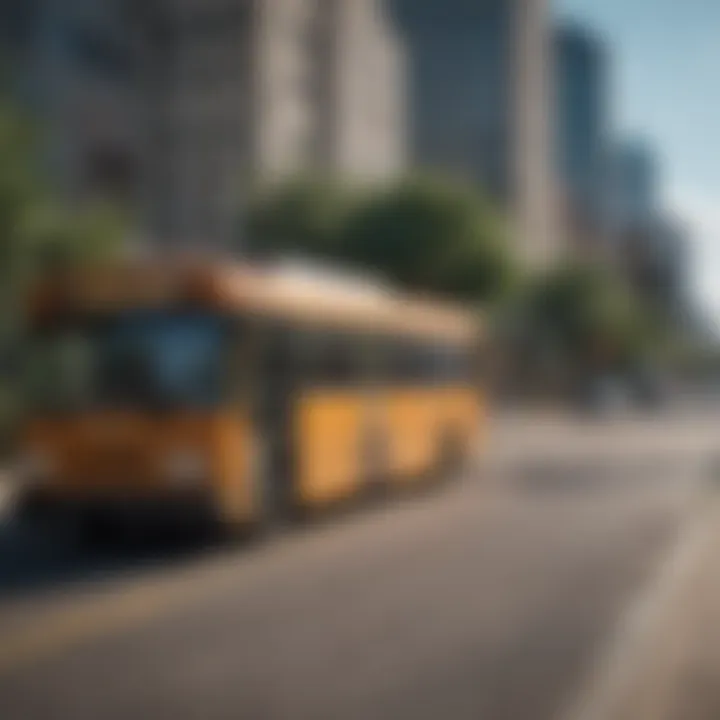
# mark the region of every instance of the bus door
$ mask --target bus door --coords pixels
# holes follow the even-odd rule
[[[370,335],[362,339],[362,347],[360,353],[362,360],[361,387],[365,397],[365,409],[363,439],[363,471],[365,482],[372,493],[386,489],[389,478],[389,421],[387,413],[386,367],[387,363],[388,343],[387,339],[381,335]]]
[[[255,425],[256,443],[260,457],[257,482],[261,483],[262,511],[267,517],[278,518],[292,510],[296,499],[294,486],[295,470],[294,433],[295,405],[298,389],[298,347],[294,340],[292,331],[279,327],[267,327],[261,334],[257,359],[256,385],[254,389],[255,405]]]

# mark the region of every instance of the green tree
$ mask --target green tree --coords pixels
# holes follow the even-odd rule
[[[343,255],[340,245],[344,226],[355,199],[354,193],[345,185],[329,177],[302,177],[292,179],[278,185],[260,188],[253,196],[245,209],[242,225],[241,249],[253,254],[300,253],[307,256],[326,259],[336,259]]]
[[[582,371],[607,370],[631,363],[656,347],[659,339],[653,320],[630,288],[607,268],[597,265],[575,265],[560,267],[533,282],[525,300],[527,325],[530,334],[544,347],[549,348],[571,366]]]
[[[39,160],[39,135],[36,127],[10,99],[0,94],[0,451],[6,450],[21,403],[16,376],[19,364],[18,359],[24,327],[24,295],[32,278],[50,265],[71,265],[98,261],[112,256],[120,247],[124,226],[118,214],[112,208],[98,205],[71,208],[55,201],[44,179]]]
[[[16,301],[19,284],[29,260],[23,240],[25,227],[32,216],[33,209],[42,195],[42,190],[36,173],[34,152],[35,142],[34,128],[11,103],[0,101],[0,311],[3,329],[6,325],[8,313]]]
[[[327,178],[299,178],[261,191],[252,198],[246,210],[243,226],[243,249],[255,253],[293,253],[367,268],[404,287],[434,292],[469,300],[492,300],[502,296],[511,285],[514,275],[502,220],[489,201],[469,187],[440,179],[416,178],[364,191]]]
[[[122,247],[127,225],[119,210],[108,203],[96,202],[74,210],[55,202],[36,203],[32,216],[28,218],[21,232],[23,244],[30,258],[31,272],[63,267],[71,267],[102,263],[115,258]]]
[[[497,298],[506,290],[512,277],[512,266],[502,220],[488,201],[471,188],[442,179],[414,178],[405,181],[394,187],[376,192],[359,205],[350,218],[342,245],[346,258],[363,266],[379,271],[391,279],[407,287],[484,301]]]
[[[39,136],[36,127],[24,113],[7,99],[0,98],[0,322],[4,336],[6,328],[16,325],[21,315],[21,297],[28,282],[36,272],[53,263],[70,265],[95,261],[112,256],[120,247],[125,225],[116,209],[101,204],[85,205],[71,208],[56,201],[44,181],[38,159]]]

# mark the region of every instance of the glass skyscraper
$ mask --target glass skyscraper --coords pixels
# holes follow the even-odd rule
[[[440,172],[470,181],[482,187],[508,211],[521,257],[532,263],[543,263],[555,254],[560,244],[555,221],[555,183],[552,165],[550,127],[550,11],[544,0],[388,0],[408,54],[410,158],[415,168]]]

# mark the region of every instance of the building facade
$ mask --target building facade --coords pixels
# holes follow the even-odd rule
[[[479,184],[505,206],[514,222],[520,255],[531,265],[547,263],[556,255],[561,245],[556,221],[557,199],[552,153],[550,12],[545,0],[431,0],[391,0],[395,18],[406,45],[409,66],[410,152],[413,164],[424,169],[439,170]]]
[[[382,0],[316,0],[312,5],[312,22],[316,35],[315,45],[310,55],[318,93],[312,102],[316,115],[313,125],[314,141],[310,150],[310,164],[352,176],[383,178],[396,173],[404,168],[406,157],[405,74],[403,50]]]
[[[691,306],[689,278],[690,264],[690,247],[688,229],[677,219],[664,212],[645,225],[630,228],[623,233],[618,255],[621,268],[637,292],[668,320],[680,328],[686,320]]]
[[[612,228],[616,232],[621,232],[630,228],[635,229],[649,226],[656,219],[659,203],[659,163],[653,148],[642,140],[626,140],[616,143],[607,154],[605,166],[605,197]]]
[[[609,130],[609,100],[607,82],[607,61],[604,48],[598,39],[582,28],[573,26],[563,26],[555,33],[556,153],[562,182],[572,203],[591,215],[598,215],[600,211],[599,204],[602,192],[602,163],[606,154]]]
[[[111,1],[100,3],[89,0],[75,0],[65,3],[48,0],[9,0],[3,7],[4,19],[1,46],[11,72],[11,88],[20,100],[39,120],[45,173],[67,198],[109,194],[125,202],[132,201],[139,153],[139,102],[133,80],[138,69],[134,64],[130,27],[127,23],[123,3]]]
[[[608,60],[606,50],[601,40],[581,26],[566,24],[558,28],[554,34],[555,110],[555,157],[563,200],[563,220],[568,246],[575,255],[594,258],[605,257],[609,251],[609,231],[604,194],[605,188],[604,163],[607,156],[610,131],[608,73]]]
[[[26,29],[23,56],[28,77],[22,84],[47,131],[48,165],[59,188],[74,194],[103,193],[122,198],[134,210],[144,235],[153,243],[222,246],[236,233],[242,198],[253,185],[306,171],[325,171],[368,180],[388,177],[403,168],[405,127],[403,51],[379,0],[68,0],[23,0],[34,7],[30,17],[18,12]]]
[[[250,3],[209,1],[204,3],[183,0],[173,3],[151,2],[134,7],[133,22],[138,31],[137,56],[143,71],[138,83],[142,100],[143,160],[140,195],[141,216],[151,238],[170,244],[189,246],[222,243],[232,230],[232,214],[239,202],[242,174],[252,172],[255,151],[254,116],[258,111],[257,92],[252,84],[252,76],[256,21]]]

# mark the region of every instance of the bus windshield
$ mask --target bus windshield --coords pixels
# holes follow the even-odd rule
[[[216,315],[133,312],[64,326],[37,335],[31,346],[28,367],[31,400],[38,409],[71,411],[90,407],[197,408],[212,406],[221,401],[224,334],[224,320]]]

